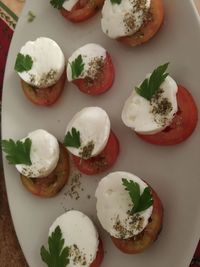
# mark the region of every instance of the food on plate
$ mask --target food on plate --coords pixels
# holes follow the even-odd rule
[[[63,214],[55,220],[49,230],[48,249],[42,246],[40,252],[42,260],[50,267],[55,266],[63,267],[67,266],[72,267],[99,267],[103,259],[104,254],[102,242],[96,229],[96,228],[90,218],[81,212],[76,210],[72,210]]]
[[[24,138],[15,142],[11,139],[1,141],[2,149],[6,154],[6,159],[8,160],[9,164],[13,164],[20,173],[21,180],[24,186],[32,193],[39,196],[44,197],[51,197],[57,194],[64,186],[67,183],[69,175],[69,160],[68,153],[65,147],[60,143],[57,140],[53,135],[42,129],[38,129],[30,133]]]
[[[83,173],[89,175],[94,175],[101,172],[108,170],[115,162],[118,156],[119,152],[119,143],[117,138],[111,129],[110,124],[110,120],[106,112],[102,108],[98,107],[86,107],[74,115],[74,116],[67,126],[64,140],[64,144],[72,155],[72,158],[77,168]]]
[[[127,45],[134,46],[139,45],[146,42],[154,36],[160,28],[162,24],[164,17],[164,11],[163,0],[105,0],[104,5],[102,11],[102,16],[101,23],[103,32],[111,38],[116,39]]]
[[[65,58],[63,53],[61,49],[55,41],[49,38],[44,37],[40,37],[33,41],[28,41],[21,49],[17,56],[15,64],[15,70],[19,75],[21,79],[21,85],[25,95],[31,102],[37,105],[48,106],[54,104],[61,94],[64,88],[65,83],[66,79],[66,73]]]
[[[68,81],[72,82],[84,93],[91,95],[96,95],[101,94],[109,90],[113,83],[114,79],[114,68],[112,62],[111,56],[104,48],[97,44],[90,43],[81,47],[74,52],[68,60],[67,69],[67,75]]]
[[[141,253],[151,245],[157,238],[162,228],[163,214],[163,209],[161,201],[155,191],[146,183],[141,179],[135,175],[127,172],[118,171],[109,174],[100,181],[95,194],[97,201],[96,207],[97,209],[97,216],[102,226],[110,235],[113,242],[118,249],[125,253],[132,254]]]
[[[186,140],[193,132],[197,124],[198,116],[198,112],[197,107],[193,98],[189,91],[182,86],[177,84],[166,72],[169,63],[165,64],[160,66],[155,69],[152,74],[148,74],[143,82],[133,90],[131,95],[125,103],[122,113],[122,119],[125,125],[133,129],[140,138],[150,143],[158,145],[172,145],[180,143]]]
[[[102,6],[103,6],[104,0],[56,0],[51,0],[50,2],[53,7],[59,9],[63,17],[72,22],[76,23],[84,21],[95,15]]]

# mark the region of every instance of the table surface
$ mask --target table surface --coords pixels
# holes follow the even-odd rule
[[[5,184],[3,173],[1,155],[0,157],[0,266],[3,267],[28,267],[28,266],[22,252],[17,239],[10,214],[6,193]],[[1,63],[3,57],[7,56],[9,45],[10,39],[11,41],[13,31],[15,27],[17,20],[24,5],[25,0],[0,0],[0,19],[6,22],[9,27],[10,32],[6,32],[2,31],[3,26],[0,24],[0,48],[1,50],[1,41],[3,38],[2,34],[8,34],[8,43],[6,52],[0,50],[0,60]],[[200,15],[200,0],[194,0],[197,8]],[[191,266],[195,267],[200,266],[200,262],[198,258],[197,261]],[[0,70],[2,74],[4,72],[4,67],[5,61],[3,67],[2,65]],[[2,88],[2,82],[0,78],[0,93]],[[198,249],[200,251],[200,244]],[[7,55],[1,55],[3,53]]]

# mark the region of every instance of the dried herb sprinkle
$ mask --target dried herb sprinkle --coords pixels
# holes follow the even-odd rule
[[[84,252],[80,251],[80,250],[76,244],[72,244],[74,245],[70,246],[69,250],[69,254],[72,261],[73,261],[74,265],[78,265],[77,264],[85,266],[87,263],[86,254]]]
[[[101,75],[102,76],[105,63],[103,56],[99,57],[94,57],[88,64],[89,67],[86,72],[86,73],[85,81],[88,87],[93,86],[96,81],[101,79]]]
[[[124,16],[123,22],[126,30],[126,34],[128,35],[134,28],[139,28],[140,26],[135,18],[135,13],[138,13],[138,18],[143,20],[143,24],[147,21],[147,17],[149,17],[149,11],[146,7],[146,4],[147,0],[141,0],[133,1],[134,0],[130,1],[132,7],[129,12],[127,12]]]
[[[47,73],[43,73],[39,81],[38,82],[35,75],[30,73],[29,75],[30,79],[30,82],[35,84],[37,80],[37,87],[43,87],[49,85],[47,84],[52,84],[56,83],[57,79],[56,81],[57,71],[52,69]]]
[[[153,97],[150,102],[150,104],[152,108],[151,112],[152,112],[154,116],[154,120],[159,124],[160,124],[164,126],[166,123],[168,119],[168,115],[172,110],[172,103],[167,99],[169,98],[163,97],[164,90],[161,88],[160,88]]]
[[[68,191],[63,195],[68,196],[72,199],[78,200],[80,197],[80,191],[81,191],[85,190],[82,187],[81,180],[82,174],[80,173],[75,173],[71,176],[71,180],[70,182]]]
[[[91,156],[94,149],[94,145],[95,146],[93,141],[89,141],[91,142],[88,142],[88,144],[82,147],[80,152],[79,153],[80,157],[83,159],[89,159]]]
[[[117,233],[118,237],[123,239],[126,238],[128,237],[126,236],[134,236],[135,230],[140,231],[143,229],[144,219],[143,217],[138,214],[140,213],[137,213],[133,215],[128,214],[130,215],[123,221],[119,219],[119,216],[118,216],[114,219],[114,223],[113,227]]]

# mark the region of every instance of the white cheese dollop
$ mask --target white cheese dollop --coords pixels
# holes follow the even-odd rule
[[[65,58],[63,53],[61,49],[55,41],[49,38],[44,37],[40,37],[33,41],[29,41],[21,48],[20,53],[24,55],[28,55],[32,58],[33,62],[32,68],[28,71],[18,72],[18,73],[22,80],[31,85],[39,88],[43,88],[51,86],[57,82],[63,73],[65,68]]]
[[[19,164],[15,165],[18,171],[25,176],[33,178],[39,178],[48,176],[55,168],[57,165],[59,157],[59,145],[57,139],[52,135],[46,131],[41,129],[39,129],[29,133],[27,137],[22,139],[23,142],[26,138],[30,138],[32,142],[30,153],[30,157],[32,164],[32,165]]]
[[[49,237],[58,225],[61,229],[62,235],[63,240],[64,238],[64,246],[69,248],[69,259],[70,261],[67,267],[89,267],[96,257],[97,251],[98,251],[99,239],[98,233],[93,223],[88,216],[79,211],[71,210],[58,217],[55,221],[50,228],[49,233]]]
[[[111,173],[105,177],[99,182],[95,195],[97,199],[96,209],[98,218],[103,228],[113,237],[125,239],[130,238],[142,232],[147,225],[152,213],[153,205],[144,211],[135,214],[136,217],[129,215],[129,211],[133,206],[130,196],[128,192],[125,188],[122,183],[122,178],[126,178],[129,182],[131,180],[138,183],[140,187],[140,195],[147,186],[147,184],[142,180],[133,174],[126,172],[119,171]],[[136,220],[137,216],[142,221]]]
[[[112,1],[110,0],[105,0],[104,5],[102,11],[102,15],[101,24],[103,32],[111,38],[115,39],[116,38],[125,36],[129,36],[135,33],[140,29],[143,24],[146,14],[146,13],[149,9],[151,4],[151,0],[147,0],[143,1],[139,0],[121,0],[120,4],[110,2]]]
[[[87,107],[82,109],[82,110],[75,114],[71,121],[69,123],[66,129],[66,133],[69,132],[71,133],[72,128],[74,128],[78,131],[80,132],[80,137],[81,145],[79,148],[71,147],[67,146],[67,148],[73,155],[81,157],[81,152],[83,151],[83,147],[87,146],[91,141],[94,145],[94,147],[91,154],[91,157],[98,155],[105,147],[108,141],[108,140],[110,133],[110,120],[106,112],[102,108],[98,107]]]
[[[67,69],[67,75],[68,81],[72,81],[73,80],[72,74],[72,70],[71,65],[74,60],[80,55],[82,56],[83,64],[84,64],[84,68],[82,72],[79,77],[74,78],[74,79],[81,78],[89,77],[93,80],[97,70],[96,67],[96,61],[100,61],[99,60],[102,62],[105,60],[106,56],[106,50],[98,44],[90,43],[81,47],[74,52],[68,60]]]
[[[173,120],[174,116],[178,109],[177,102],[177,98],[176,96],[178,88],[176,83],[169,75],[167,77],[160,87],[163,92],[159,98],[159,102],[167,100],[170,104],[171,108],[169,110],[166,114],[157,113],[153,112],[154,107],[158,105],[153,101],[149,101],[143,97],[138,94],[134,88],[130,97],[126,101],[122,111],[122,119],[125,125],[131,128],[138,133],[143,134],[154,134],[161,131],[171,124],[172,120]],[[150,75],[146,76],[149,77]]]
[[[64,2],[62,6],[65,10],[70,11],[71,11],[73,7],[77,4],[79,0],[68,0],[64,1]]]

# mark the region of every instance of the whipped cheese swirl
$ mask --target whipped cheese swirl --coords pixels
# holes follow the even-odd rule
[[[129,181],[131,180],[139,184],[141,194],[148,185],[142,180],[138,177],[133,174],[126,172],[119,171],[111,173],[106,176],[99,182],[95,195],[97,199],[96,209],[98,218],[103,228],[112,236],[118,238],[124,239],[131,238],[136,235],[142,232],[148,224],[153,210],[153,206],[151,206],[147,209],[141,212],[136,213],[131,216],[130,211],[133,204],[130,197],[128,192],[125,188],[122,183],[123,177]]]
[[[61,230],[64,241],[64,246],[69,248],[69,259],[70,261],[67,267],[89,267],[96,257],[97,251],[98,251],[99,239],[98,233],[93,223],[88,216],[79,211],[71,210],[58,217],[52,225],[49,230],[49,237],[58,225]]]
[[[144,22],[147,17],[149,9],[151,4],[151,0],[123,0],[119,3],[115,3],[111,0],[105,0],[104,5],[102,11],[102,15],[101,24],[103,32],[111,38],[115,39],[120,37],[133,35],[135,33],[140,29]]]
[[[63,53],[61,49],[55,41],[49,38],[44,37],[40,37],[33,41],[29,41],[21,48],[20,53],[24,55],[24,56],[28,55],[32,58],[33,62],[32,68],[28,71],[18,72],[19,76],[27,83],[35,87],[41,88],[45,88],[51,86],[57,82],[63,73],[65,68],[65,58]]]
[[[27,137],[22,139],[23,142],[26,138],[30,138],[32,142],[30,153],[30,157],[32,164],[32,165],[19,164],[15,165],[17,169],[22,175],[33,178],[40,178],[48,176],[55,168],[57,165],[59,157],[59,145],[57,139],[52,135],[46,131],[41,129],[39,129],[29,133]]]

